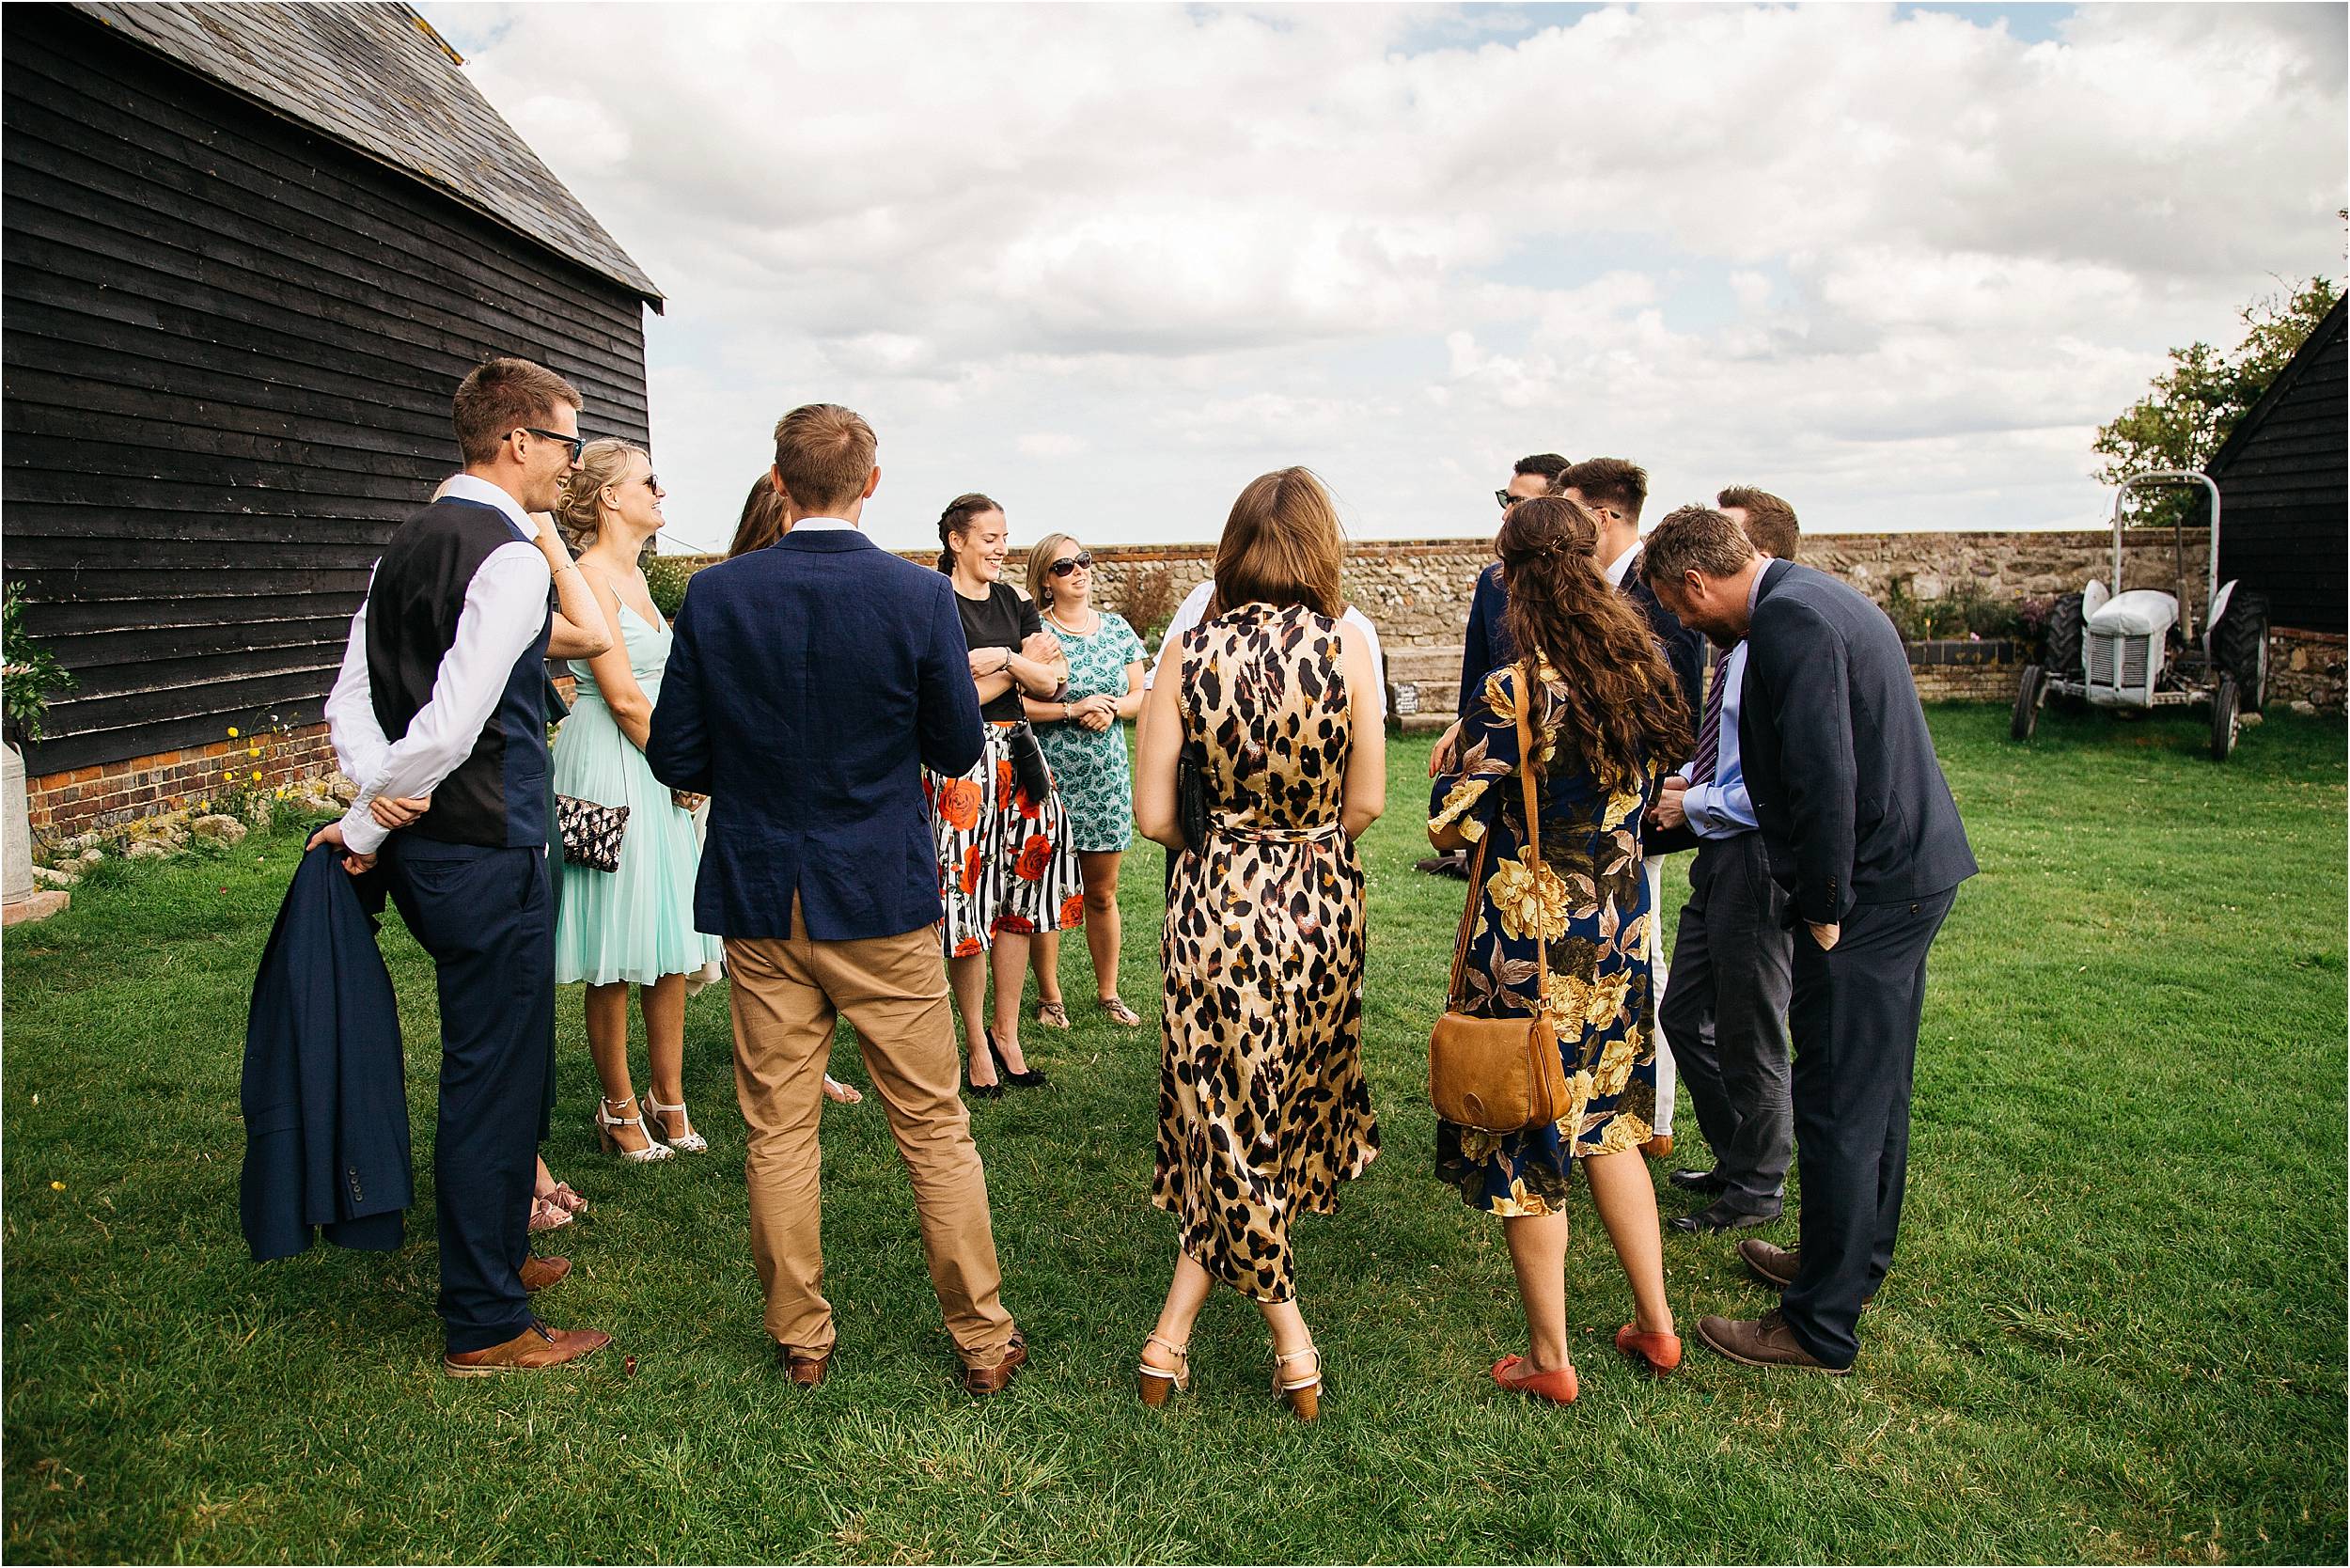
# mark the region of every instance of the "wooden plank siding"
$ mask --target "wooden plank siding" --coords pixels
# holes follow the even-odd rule
[[[2208,470],[2222,493],[2220,574],[2267,594],[2274,625],[2339,635],[2346,632],[2350,575],[2350,356],[2345,356],[2344,310],[2339,304],[2216,456]]]
[[[290,722],[316,722],[371,565],[396,527],[458,463],[448,408],[456,384],[482,357],[511,353],[549,365],[584,392],[583,431],[648,440],[641,297],[381,164],[155,56],[66,7],[10,7],[0,74],[0,229],[8,262],[0,276],[0,462],[7,576],[25,590],[28,628],[79,682],[51,711],[51,735],[27,760],[35,776],[205,744],[273,709]]]

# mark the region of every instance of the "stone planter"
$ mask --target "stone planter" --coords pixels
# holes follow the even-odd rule
[[[70,894],[60,888],[38,889],[33,873],[25,771],[23,758],[15,747],[7,745],[0,766],[0,923],[13,925],[24,920],[41,918],[64,909],[70,902]]]
[[[1966,639],[1907,641],[1904,645],[1921,701],[2012,701],[2027,652],[2022,645],[2010,639]]]

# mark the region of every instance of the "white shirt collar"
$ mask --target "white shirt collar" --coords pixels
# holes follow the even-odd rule
[[[1640,545],[1637,537],[1634,543],[1605,569],[1605,573],[1612,586],[1621,588],[1631,563],[1640,554]]]
[[[443,490],[444,498],[453,497],[494,507],[502,512],[525,540],[536,539],[537,528],[525,510],[511,495],[496,484],[462,471],[447,481]]]
[[[839,531],[858,531],[857,525],[844,520],[827,517],[811,517],[800,519],[793,524],[791,532]]]

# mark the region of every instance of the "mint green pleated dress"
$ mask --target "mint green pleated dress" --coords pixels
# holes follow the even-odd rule
[[[565,862],[556,936],[556,983],[652,983],[666,975],[694,974],[722,956],[722,942],[695,929],[692,900],[699,855],[692,814],[675,806],[669,789],[655,779],[642,752],[622,733],[587,662],[572,661],[568,666],[578,682],[572,714],[561,726],[553,748],[552,772],[556,793],[629,808],[617,870],[605,872]],[[620,626],[634,676],[649,700],[657,700],[672,636],[667,624],[650,625],[624,604],[619,606]]]

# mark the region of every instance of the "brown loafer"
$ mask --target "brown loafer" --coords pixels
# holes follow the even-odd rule
[[[1016,1332],[1010,1341],[1003,1358],[994,1366],[985,1368],[965,1367],[962,1379],[964,1389],[974,1397],[987,1397],[1001,1391],[1027,1362],[1028,1353],[1023,1337]]]
[[[1742,1365],[1760,1367],[1782,1367],[1847,1376],[1850,1368],[1832,1367],[1817,1359],[1797,1341],[1776,1308],[1756,1320],[1733,1320],[1709,1315],[1700,1319],[1696,1334],[1709,1348]]]
[[[808,1353],[779,1344],[776,1348],[776,1356],[778,1364],[784,1368],[791,1383],[797,1387],[812,1388],[821,1386],[826,1378],[833,1353],[829,1348],[820,1353]]]
[[[445,1355],[444,1371],[452,1377],[479,1377],[510,1372],[530,1372],[575,1363],[612,1342],[609,1335],[594,1329],[553,1329],[537,1322],[508,1341],[479,1351]]]
[[[572,1264],[568,1258],[559,1256],[546,1257],[531,1255],[520,1269],[520,1279],[527,1293],[537,1293],[560,1282],[572,1272]]]

